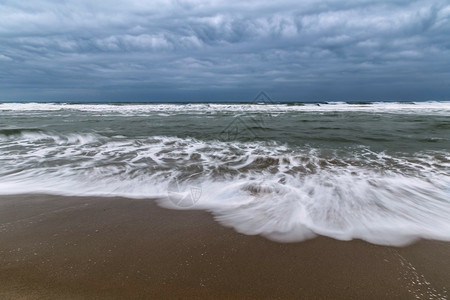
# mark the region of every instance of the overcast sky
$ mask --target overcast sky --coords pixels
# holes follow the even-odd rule
[[[275,100],[283,101],[420,100],[450,100],[450,2],[445,0],[406,1],[384,0],[338,1],[263,0],[232,1],[194,0],[110,1],[74,0],[0,0],[0,100],[99,101],[176,101],[250,100],[263,89]]]

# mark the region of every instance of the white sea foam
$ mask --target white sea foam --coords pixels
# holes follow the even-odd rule
[[[246,234],[259,234],[278,241],[300,241],[319,234],[343,240],[358,238],[377,244],[402,245],[419,237],[450,241],[450,154],[446,152],[418,153],[413,156],[403,155],[392,156],[385,153],[375,153],[363,148],[344,154],[338,152],[325,154],[318,149],[304,148],[300,149],[274,143],[205,141],[187,138],[155,137],[132,140],[122,136],[111,138],[92,133],[63,135],[55,133],[23,132],[13,137],[0,134],[0,149],[4,155],[0,159],[0,194],[37,193],[88,196],[120,196],[138,198],[158,198],[162,206],[178,209],[201,209],[211,211],[219,222]],[[182,193],[192,186],[201,188],[201,196],[188,208],[175,205],[168,194],[170,183],[177,179]]]
[[[350,104],[342,102],[332,102],[323,104],[311,103],[305,103],[301,105],[275,104],[270,103],[260,104],[151,104],[125,104],[121,105],[107,104],[77,104],[55,103],[4,103],[0,104],[0,111],[77,111],[94,112],[102,114],[114,113],[128,115],[140,115],[155,112],[162,116],[167,116],[171,113],[182,112],[182,113],[211,112],[211,113],[224,111],[235,112],[266,112],[276,113],[293,112],[297,111],[302,112],[340,112],[347,111],[414,114],[413,113],[440,115],[450,115],[450,101],[428,101],[426,102],[413,102],[409,103],[395,102],[376,102],[368,104]]]

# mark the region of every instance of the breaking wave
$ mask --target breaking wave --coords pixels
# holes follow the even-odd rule
[[[162,116],[167,113],[175,112],[190,113],[198,113],[237,112],[268,112],[273,113],[296,112],[340,112],[347,111],[364,112],[387,113],[400,111],[404,114],[412,114],[416,113],[438,115],[448,115],[450,111],[449,101],[426,101],[424,102],[348,102],[298,103],[274,103],[270,102],[260,103],[231,103],[227,104],[223,103],[166,104],[153,104],[149,103],[143,104],[98,104],[64,103],[0,103],[0,111],[29,112],[81,112],[86,112],[103,114],[108,113],[108,114],[115,113],[121,115],[143,115],[154,112],[158,113]]]
[[[411,154],[374,152],[364,146],[338,150],[295,146],[273,142],[229,142],[160,136],[130,139],[124,136],[106,136],[95,133],[80,133],[62,134],[29,128],[0,131],[0,194],[40,193],[87,196],[121,196],[135,198],[157,198],[162,206],[177,209],[200,209],[210,211],[219,222],[245,234],[259,234],[278,241],[301,241],[319,234],[341,240],[361,239],[377,244],[402,245],[419,238],[426,238],[450,241],[450,153],[443,151],[430,151]],[[188,206],[173,200],[173,183],[178,187],[175,192],[191,198]],[[195,196],[188,194],[194,190]]]

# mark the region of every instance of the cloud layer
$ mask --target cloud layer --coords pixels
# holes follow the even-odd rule
[[[152,100],[156,101],[229,100],[249,100],[260,90],[265,90],[278,100],[306,101],[311,100],[450,100],[450,4],[446,1],[368,1],[253,1],[174,0],[160,1],[55,1],[51,0],[19,1],[7,1],[0,2],[0,100],[101,101]]]

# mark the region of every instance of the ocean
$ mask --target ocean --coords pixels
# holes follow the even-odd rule
[[[164,207],[181,210],[192,209],[209,211],[222,224],[244,234],[261,235],[279,242],[298,242],[320,235],[342,240],[361,239],[372,243],[386,245],[404,245],[420,238],[450,241],[450,102],[423,102],[401,103],[392,102],[358,103],[331,102],[287,104],[264,103],[244,104],[208,103],[186,104],[136,104],[0,103],[0,194],[48,194],[72,196],[117,196],[139,199],[154,199]]]

